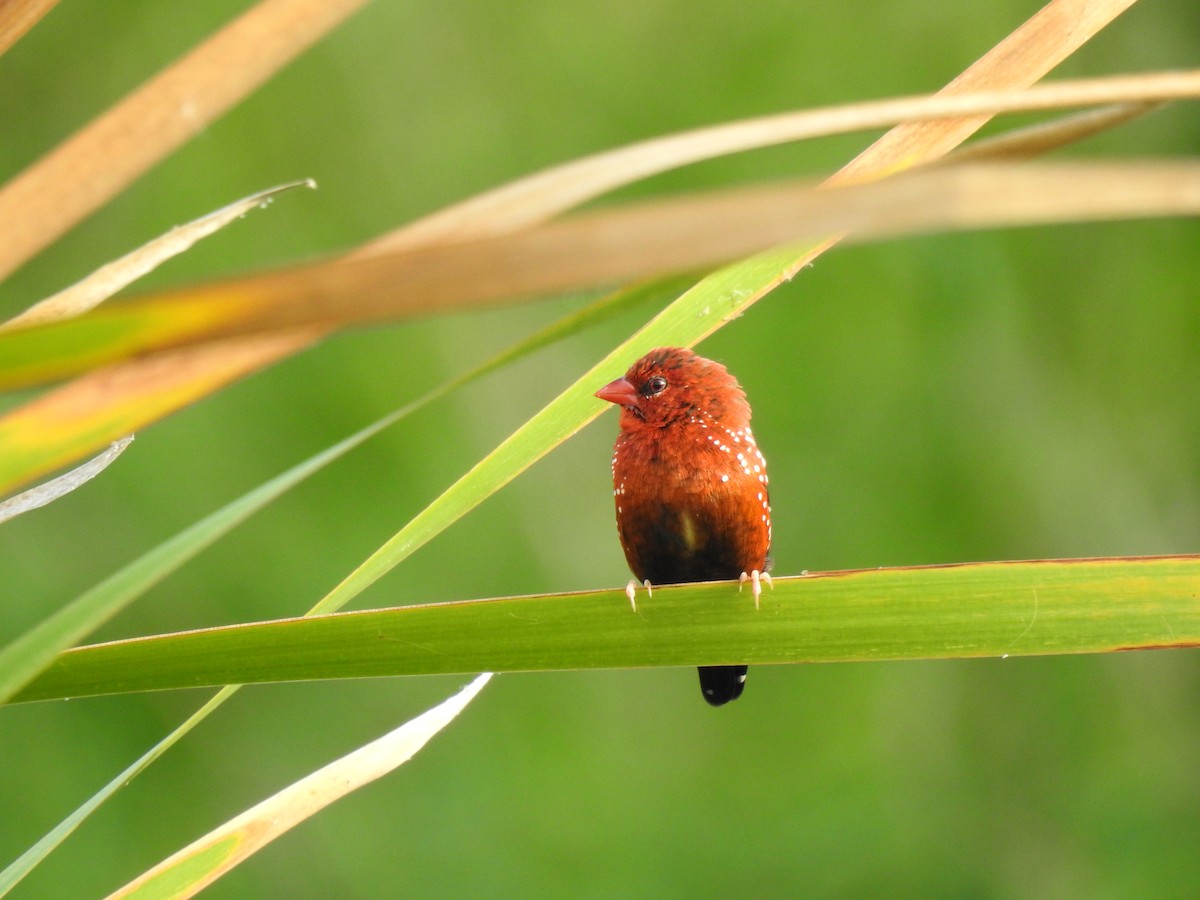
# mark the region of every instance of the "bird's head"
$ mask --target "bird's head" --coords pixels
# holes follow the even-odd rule
[[[622,407],[621,426],[626,430],[644,427],[659,428],[678,423],[715,421],[729,429],[737,430],[747,426],[750,420],[750,408],[736,379],[721,365],[682,348],[660,348],[652,351],[633,364],[626,374],[597,391],[595,396]]]

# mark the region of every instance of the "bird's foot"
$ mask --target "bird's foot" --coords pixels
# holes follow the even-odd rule
[[[638,588],[644,586],[647,592],[648,597],[652,597],[652,591],[651,582],[647,579],[640,584],[636,579],[631,579],[626,587],[625,592],[631,604],[632,610],[637,613],[636,600],[636,592]]]
[[[760,598],[762,590],[761,584],[764,582],[773,589],[773,585],[771,577],[767,572],[760,572],[757,570],[752,570],[748,575],[745,571],[740,575],[739,582],[739,592],[740,594],[742,585],[749,581],[752,585],[752,593],[756,610],[760,608]]]

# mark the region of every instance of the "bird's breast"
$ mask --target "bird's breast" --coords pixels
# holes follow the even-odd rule
[[[706,426],[673,433],[667,428],[644,434],[621,434],[614,448],[613,479],[618,528],[626,558],[638,579],[659,583],[736,578],[744,571],[764,570],[771,534],[766,465],[748,428],[737,431]]]

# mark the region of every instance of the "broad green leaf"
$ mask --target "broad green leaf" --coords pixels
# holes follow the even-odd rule
[[[222,684],[403,675],[603,668],[1018,656],[1200,646],[1200,556],[983,563],[820,573],[777,579],[756,610],[749,593],[728,582],[654,588],[652,597],[641,596],[635,614],[621,590],[444,603],[263,622],[115,642],[69,651],[16,698],[16,702]]]
[[[60,650],[75,643],[245,519],[289,489],[375,434],[410,410],[407,406],[263,484],[196,523],[116,572],[0,650],[0,700],[7,699],[49,663]]]

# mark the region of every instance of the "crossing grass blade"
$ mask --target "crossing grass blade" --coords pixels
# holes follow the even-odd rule
[[[637,305],[676,291],[676,284],[655,284],[605,297],[535,333],[508,350],[462,374],[238,498],[127,565],[0,650],[0,704],[35,675],[61,650],[70,646],[254,513],[299,483],[406,416],[457,389],[539,349]]]
[[[656,283],[603,298],[528,337],[515,346],[262,485],[199,522],[110,577],[0,651],[0,702],[4,702],[45,668],[58,653],[137,598],[148,587],[165,577],[252,513],[300,481],[402,417],[468,383],[545,346],[639,304],[675,295],[682,286],[672,283]],[[239,690],[237,684],[224,687],[187,719],[118,774],[0,872],[0,897],[7,894],[95,811],[152,764]]]

